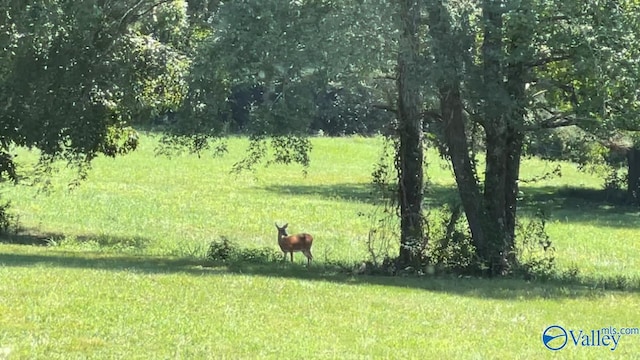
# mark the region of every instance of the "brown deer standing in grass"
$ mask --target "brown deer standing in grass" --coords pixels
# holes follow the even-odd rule
[[[286,260],[287,253],[291,253],[291,260],[293,263],[293,253],[299,251],[305,255],[307,259],[307,264],[308,266],[313,258],[311,252],[311,248],[313,240],[313,236],[307,233],[302,233],[294,235],[288,235],[286,230],[288,223],[281,227],[276,224],[275,225],[278,231],[278,243],[284,254],[284,259]]]

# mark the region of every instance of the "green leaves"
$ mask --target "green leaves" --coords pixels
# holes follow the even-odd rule
[[[126,125],[137,117],[148,116],[181,103],[186,93],[184,77],[188,64],[186,58],[169,45],[162,43],[158,38],[168,42],[175,41],[181,36],[185,21],[184,1],[172,1],[128,0],[115,2],[58,0],[54,1],[37,1],[27,4],[5,1],[1,16],[0,37],[3,50],[0,56],[0,98],[5,105],[0,115],[4,151],[11,144],[39,148],[42,154],[41,162],[49,163],[61,158],[75,165],[87,164],[100,153],[110,156],[123,154],[136,148],[137,140],[136,132]],[[156,11],[163,16],[154,26],[155,33],[146,34],[135,29],[144,29],[144,20]]]
[[[544,10],[537,31],[536,37],[539,63],[546,59],[550,61],[554,57],[565,56],[564,60],[555,62],[549,61],[536,68],[537,82],[534,91],[545,89],[547,106],[566,112],[572,112],[576,118],[595,121],[577,121],[584,128],[602,136],[621,127],[638,127],[630,124],[630,119],[637,119],[640,111],[637,89],[640,85],[640,36],[640,9],[637,2],[624,1],[615,6],[612,2],[587,2],[580,5],[569,3],[555,4],[555,14],[550,6]]]
[[[264,157],[251,155],[253,150],[263,149],[262,142],[274,135],[272,146],[286,155],[289,150],[279,138],[292,138],[301,139],[320,123],[334,121],[333,128],[338,132],[342,129],[357,128],[357,122],[371,116],[372,103],[382,102],[383,88],[372,78],[393,71],[395,59],[395,24],[390,20],[393,8],[387,1],[328,1],[243,0],[221,3],[208,23],[199,23],[197,33],[200,40],[189,69],[189,92],[175,123],[169,130],[177,137],[192,137],[198,135],[218,137],[230,129],[241,130],[260,139],[249,153],[248,164]],[[283,156],[280,160],[288,159],[305,164],[304,152],[299,156]],[[334,100],[325,101],[331,92],[345,92]],[[328,115],[333,105],[341,113]]]

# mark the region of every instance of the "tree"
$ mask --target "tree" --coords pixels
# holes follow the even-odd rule
[[[433,70],[440,106],[437,122],[442,120],[447,153],[452,162],[458,188],[481,266],[491,275],[505,274],[515,262],[515,232],[519,170],[525,131],[576,124],[588,129],[616,129],[638,112],[638,66],[627,47],[638,42],[638,3],[631,1],[622,2],[619,6],[612,3],[583,3],[524,0],[518,1],[483,0],[476,7],[470,3],[449,3],[435,0],[428,3]],[[483,187],[480,181],[467,139],[468,127],[467,119],[483,128],[486,159]],[[623,63],[621,69],[602,64]]]
[[[558,78],[557,85],[546,83],[543,87],[552,94],[542,110],[549,116],[550,121],[541,122],[542,128],[553,128],[563,126],[576,126],[589,135],[580,141],[589,141],[594,148],[605,148],[615,152],[621,152],[627,156],[627,191],[631,199],[637,199],[638,190],[637,185],[639,163],[637,153],[638,146],[636,132],[640,130],[638,119],[640,100],[638,93],[640,66],[637,60],[640,56],[640,52],[637,46],[640,27],[640,4],[636,1],[620,1],[622,2],[594,4],[588,7],[582,7],[575,17],[561,16],[556,17],[564,26],[580,30],[578,38],[587,46],[576,47],[576,51],[567,61],[579,58],[583,61],[567,68],[560,63],[540,70],[547,76]],[[571,159],[583,164],[587,161],[603,161],[602,157],[596,159],[592,156]]]
[[[390,28],[382,19],[388,11],[384,1],[364,3],[350,1],[339,3],[331,1],[248,1],[222,3],[207,25],[201,25],[207,35],[197,48],[190,71],[189,82],[189,94],[179,113],[178,120],[164,140],[165,146],[186,145],[196,152],[211,147],[210,140],[220,141],[229,128],[238,127],[231,115],[241,113],[241,129],[250,136],[251,144],[246,158],[237,164],[236,169],[251,169],[264,160],[307,165],[310,143],[307,138],[311,128],[321,122],[320,99],[335,89],[376,95],[375,71],[388,65],[389,53],[386,49],[394,44],[387,41]],[[351,118],[368,114],[358,108]],[[248,105],[242,101],[242,93],[247,93]],[[366,99],[373,103],[377,99]]]
[[[378,1],[358,2],[306,1],[292,2],[276,0],[266,1],[227,2],[220,7],[212,24],[210,38],[202,43],[192,69],[190,95],[173,135],[166,140],[167,144],[191,144],[195,152],[209,147],[208,139],[217,138],[223,134],[229,111],[225,98],[235,98],[234,91],[252,93],[258,88],[262,98],[251,101],[252,108],[244,113],[243,125],[252,138],[247,157],[236,165],[236,169],[251,169],[267,156],[269,138],[274,162],[308,164],[310,143],[306,137],[315,118],[322,115],[316,101],[328,89],[374,89],[367,93],[378,98],[366,100],[372,104],[385,101],[376,79],[387,76],[395,79],[397,88],[397,109],[393,110],[397,118],[398,154],[398,198],[401,228],[399,259],[402,266],[416,265],[418,257],[415,252],[418,243],[424,240],[422,208],[423,200],[423,143],[421,114],[424,106],[421,94],[424,80],[420,75],[423,63],[420,51],[420,2],[411,0],[394,2]],[[398,21],[388,22],[389,16]]]
[[[0,177],[17,180],[11,149],[13,145],[40,149],[40,164],[46,171],[56,159],[64,159],[70,164],[78,167],[81,180],[91,160],[99,154],[114,156],[136,149],[138,135],[128,124],[135,117],[150,109],[157,108],[176,100],[167,98],[174,90],[164,91],[180,86],[180,69],[184,61],[179,55],[149,34],[142,33],[141,22],[160,7],[181,7],[182,1],[154,0],[107,2],[96,0],[78,2],[65,0],[24,2],[3,0],[0,15],[0,42],[4,50],[0,56],[0,96],[3,106],[0,116]]]
[[[416,251],[418,244],[425,243],[422,211],[424,179],[423,170],[423,151],[422,114],[424,105],[422,97],[423,79],[419,74],[421,68],[419,28],[421,13],[420,1],[412,0],[400,0],[399,5],[399,22],[400,30],[398,56],[397,83],[398,101],[396,114],[398,123],[397,133],[399,137],[398,160],[398,182],[401,235],[400,243],[399,262],[401,266],[418,265],[420,261],[419,255]]]

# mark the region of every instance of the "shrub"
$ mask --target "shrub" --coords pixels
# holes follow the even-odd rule
[[[17,221],[16,216],[10,213],[9,210],[11,207],[11,202],[7,201],[7,202],[0,204],[0,235],[8,233],[13,228],[17,228]]]
[[[454,273],[460,274],[465,273],[473,273],[477,268],[475,260],[475,250],[467,223],[464,220],[461,206],[456,206],[444,205],[438,210],[429,212],[428,216],[429,226],[429,237],[430,241],[424,254],[425,262],[439,272]]]
[[[232,263],[244,262],[255,263],[265,263],[277,261],[283,257],[280,252],[274,249],[268,247],[254,248],[243,248],[222,235],[219,240],[215,240],[210,243],[209,248],[207,252],[206,259],[213,262]]]
[[[519,222],[516,226],[516,255],[517,263],[514,269],[514,273],[528,279],[549,279],[556,273],[555,262],[555,249],[546,231],[546,222],[548,218],[544,211],[538,210],[534,217],[530,220],[526,222]]]

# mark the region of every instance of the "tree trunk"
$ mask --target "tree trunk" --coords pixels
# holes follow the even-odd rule
[[[628,185],[627,189],[629,197],[633,199],[636,203],[640,204],[640,149],[635,146],[633,148],[629,149],[627,153],[628,167]]]
[[[488,216],[485,221],[486,230],[492,232],[491,243],[488,247],[487,253],[483,254],[490,267],[492,275],[504,275],[515,262],[515,232],[517,209],[518,182],[523,139],[523,135],[515,129],[509,126],[503,140],[498,141],[494,138],[487,137],[487,166],[484,196]],[[493,145],[489,144],[493,141]]]
[[[524,137],[521,133],[510,127],[508,132],[507,143],[507,157],[505,187],[505,234],[506,243],[503,252],[503,260],[507,267],[511,264],[515,264],[517,260],[515,256],[515,231],[517,215],[517,198],[519,190],[519,184],[518,184],[523,142]]]
[[[438,76],[437,84],[439,93],[440,109],[442,117],[445,142],[448,148],[448,154],[451,158],[457,187],[470,229],[477,254],[487,254],[487,234],[484,227],[485,217],[483,202],[478,185],[477,173],[470,155],[470,151],[466,133],[458,70],[461,65],[454,60],[458,58],[450,54],[461,50],[450,47],[454,43],[450,25],[450,17],[441,0],[436,0],[430,3],[429,14],[429,31],[434,43],[432,49]]]
[[[398,154],[399,199],[401,219],[401,244],[399,254],[399,263],[401,267],[418,265],[420,259],[415,251],[419,244],[424,244],[423,218],[422,213],[423,191],[423,140],[421,111],[422,107],[421,86],[419,79],[419,53],[418,28],[420,17],[420,0],[400,0],[401,35],[399,45],[397,87],[398,85],[398,128],[400,144]]]
[[[487,216],[485,220],[485,227],[489,233],[489,243],[486,248],[487,252],[479,254],[481,258],[487,263],[492,275],[496,275],[504,273],[504,265],[503,250],[507,245],[505,222],[506,224],[506,215],[505,211],[506,205],[505,196],[507,191],[506,186],[506,166],[507,156],[506,131],[493,131],[492,127],[487,129],[486,152],[486,165],[484,189],[484,203],[486,208]]]
[[[510,98],[505,86],[503,64],[503,25],[502,14],[503,10],[501,0],[484,0],[482,5],[483,11],[484,38],[481,51],[483,63],[483,81],[485,89],[485,100],[483,111],[485,118],[483,123],[486,135],[486,165],[484,189],[484,199],[487,215],[485,222],[485,227],[489,233],[489,244],[487,248],[487,253],[479,254],[484,261],[488,263],[492,275],[504,274],[507,269],[505,253],[509,241],[506,230],[507,160],[508,149],[507,138],[508,119],[509,113],[505,106]]]
[[[524,137],[521,126],[525,118],[527,105],[526,86],[527,82],[531,81],[531,67],[524,63],[536,55],[530,45],[533,41],[532,37],[535,32],[535,22],[513,22],[505,31],[509,40],[507,47],[508,59],[506,66],[506,72],[507,76],[506,89],[510,99],[510,105],[507,114],[506,154],[505,195],[505,245],[503,249],[503,262],[506,269],[517,262],[516,253],[515,233],[517,217],[517,200],[519,189],[519,177]],[[520,14],[534,17],[530,10],[532,6],[528,3],[521,3]]]
[[[451,159],[458,189],[469,225],[480,266],[489,271],[490,275],[504,275],[515,262],[515,237],[518,185],[523,136],[517,125],[524,115],[525,80],[527,73],[522,63],[527,57],[514,57],[515,63],[510,65],[503,45],[504,27],[502,18],[504,10],[504,0],[486,0],[482,1],[484,33],[481,52],[483,65],[482,78],[483,118],[480,122],[486,133],[486,162],[484,188],[481,194],[473,161],[470,157],[466,134],[460,90],[460,71],[463,67],[456,53],[467,50],[451,48],[457,42],[452,33],[450,16],[440,0],[433,0],[429,8],[429,31],[434,43],[432,50],[438,74],[438,84],[445,139]],[[509,53],[525,50],[517,49],[522,39],[511,38]]]
[[[517,200],[519,189],[519,176],[524,136],[522,132],[516,124],[521,124],[525,116],[526,96],[526,84],[529,77],[529,70],[520,60],[507,65],[507,90],[512,100],[511,111],[508,118],[506,142],[506,153],[505,196],[505,238],[506,242],[503,251],[503,260],[506,267],[516,263],[515,242],[515,233],[517,214]],[[509,50],[511,55],[519,51],[517,42],[513,41]],[[516,57],[519,59],[527,59],[523,55]],[[527,33],[525,30],[521,33]]]
[[[483,203],[479,189],[476,173],[470,154],[465,129],[463,113],[463,106],[460,95],[458,84],[450,84],[450,86],[441,86],[440,91],[440,103],[445,132],[445,139],[452,162],[457,187],[469,226],[476,251],[480,258],[488,253],[486,235],[484,224],[486,215],[483,209]]]

